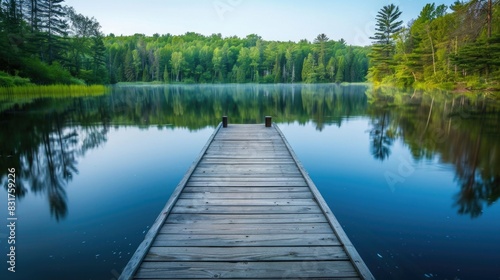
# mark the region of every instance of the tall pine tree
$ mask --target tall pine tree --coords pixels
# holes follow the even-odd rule
[[[65,46],[59,37],[65,37],[67,34],[67,24],[65,20],[66,14],[61,3],[65,0],[44,0],[39,2],[38,4],[40,19],[40,30],[43,32],[45,41],[43,45],[44,47],[41,53],[43,60],[50,64],[55,60],[59,58],[61,53]]]
[[[374,42],[371,56],[372,66],[369,70],[369,76],[373,82],[380,82],[384,76],[392,75],[394,65],[394,61],[393,57],[395,52],[395,40],[394,35],[401,30],[403,21],[397,21],[402,13],[397,5],[391,4],[390,5],[384,6],[378,13],[376,17],[376,31],[373,37],[370,37]]]

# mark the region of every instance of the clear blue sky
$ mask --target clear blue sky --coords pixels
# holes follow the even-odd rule
[[[372,42],[368,39],[374,31],[376,13],[384,6],[393,3],[399,6],[403,13],[401,19],[406,23],[417,16],[424,5],[433,1],[407,0],[353,0],[349,1],[339,0],[188,0],[66,0],[65,4],[74,7],[77,12],[90,17],[95,17],[101,24],[104,34],[114,33],[116,35],[131,35],[137,33],[151,35],[155,33],[180,35],[190,31],[208,35],[215,33],[220,33],[225,37],[236,35],[240,37],[255,33],[267,40],[292,41],[307,39],[311,41],[320,33],[324,33],[331,39],[337,40],[344,38],[348,44],[357,45],[368,45]],[[451,4],[456,0],[436,0],[436,4]]]

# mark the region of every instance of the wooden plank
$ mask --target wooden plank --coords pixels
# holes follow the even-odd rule
[[[303,177],[298,173],[262,173],[258,174],[254,173],[240,174],[229,174],[225,175],[213,174],[193,173],[191,178],[196,178],[197,176],[199,181],[203,178],[216,178],[233,180],[238,179],[236,180],[257,179],[257,178],[264,179],[278,179],[282,181],[285,181],[291,178],[301,180],[299,179]]]
[[[259,141],[258,143],[254,141],[224,141],[216,140],[210,147],[209,149],[218,149],[222,150],[224,149],[241,148],[254,149],[259,150],[263,148],[270,149],[285,149],[286,151],[286,146],[280,141],[271,141],[267,142]]]
[[[211,147],[208,151],[208,152],[219,153],[228,153],[232,152],[237,153],[256,153],[264,155],[272,154],[276,152],[277,153],[282,153],[286,155],[287,151],[285,147],[281,147],[271,146],[267,147],[263,146],[259,147],[234,146],[233,146],[229,146],[224,147],[220,147],[222,148],[215,147]]]
[[[230,140],[232,141],[219,141],[215,142],[209,149],[221,151],[228,150],[234,150],[236,151],[242,149],[258,151],[263,150],[280,150],[285,153],[287,147],[281,143],[275,142],[254,141],[250,142],[238,141]]]
[[[296,185],[289,183],[274,183],[270,186],[268,186],[272,184],[264,183],[250,183],[246,184],[242,183],[221,182],[223,183],[209,182],[192,182],[188,183],[183,192],[184,193],[208,192],[215,193],[237,192],[256,193],[273,193],[277,192],[282,193],[303,192],[309,189],[303,185],[305,184],[296,184]]]
[[[270,193],[268,192],[264,193],[246,192],[245,193],[243,189],[241,192],[224,192],[226,193],[213,192],[193,193],[187,192],[189,193],[184,192],[180,195],[179,199],[193,199],[197,200],[202,199],[206,200],[217,199],[273,199],[309,199],[313,198],[312,192],[296,192],[292,193],[278,192]]]
[[[275,182],[306,182],[302,176],[298,177],[292,177],[288,178],[282,177],[268,177],[264,178],[257,176],[245,176],[237,177],[239,176],[229,177],[218,177],[210,176],[190,177],[189,182],[205,181],[226,182],[232,182],[236,181],[247,182],[263,182],[272,184]]]
[[[232,278],[236,278],[243,279],[247,277],[256,278],[298,279],[310,277],[325,277],[329,278],[344,277],[357,277],[357,273],[350,261],[314,261],[310,262],[302,261],[297,262],[144,262],[136,277],[140,279],[149,279],[153,278],[172,279],[201,278],[210,279],[217,278],[221,279]]]
[[[216,182],[207,180],[205,181],[200,181],[188,182],[187,187],[211,187],[217,189],[224,190],[228,191],[230,189],[224,189],[227,187],[243,188],[247,188],[249,193],[252,190],[266,192],[271,192],[273,188],[276,188],[276,191],[292,191],[301,187],[305,187],[307,185],[302,182],[276,182],[272,183],[262,182],[244,182],[238,181],[220,182]],[[241,191],[245,191],[242,188]]]
[[[302,247],[226,247],[222,248],[216,247],[151,247],[144,261],[162,261],[166,262],[175,261],[215,261],[219,262],[249,261],[319,261],[327,261],[350,260],[341,246],[311,246],[307,247]]]
[[[267,149],[286,149],[286,146],[281,143],[277,142],[262,142],[256,143],[252,141],[253,142],[233,141],[215,141],[210,147],[210,149],[218,149],[222,150],[225,149],[238,148],[255,149],[259,150],[264,148]]]
[[[237,160],[235,159],[242,160],[259,160],[263,161],[270,160],[288,160],[293,159],[290,155],[286,155],[276,156],[272,154],[267,154],[260,157],[252,157],[236,155],[228,155],[224,156],[218,155],[205,155],[203,159],[207,160],[216,159],[226,159]]]
[[[279,136],[273,133],[262,133],[258,131],[254,131],[256,132],[239,132],[225,133],[221,133],[217,136],[216,140],[219,141],[243,141],[241,142],[255,141],[266,142],[279,141]]]
[[[244,145],[237,145],[229,146],[227,145],[223,147],[210,147],[208,151],[213,152],[246,152],[250,153],[251,152],[256,153],[267,154],[275,152],[284,153],[288,152],[287,151],[285,146],[280,147],[275,145],[255,147],[248,147]]]
[[[210,147],[207,151],[207,152],[212,153],[225,153],[238,152],[255,153],[268,154],[272,152],[276,152],[276,154],[280,154],[287,155],[288,153],[285,146],[281,146],[281,147],[274,145],[275,146],[264,147],[264,146],[257,148],[245,148],[245,145],[241,144],[242,145],[234,145],[233,143],[233,146],[226,146],[221,148],[215,147]]]
[[[274,224],[289,223],[323,223],[327,222],[326,218],[320,214],[268,214],[264,215],[254,214],[240,214],[236,215],[230,214],[223,215],[213,214],[170,214],[165,223],[193,224],[192,223],[230,224],[249,223],[268,224],[270,223]]]
[[[231,177],[235,177],[239,176],[244,177],[253,177],[257,176],[261,177],[265,175],[266,176],[274,175],[274,177],[278,177],[288,175],[292,175],[295,177],[300,177],[300,173],[296,170],[289,169],[289,170],[285,169],[273,168],[267,169],[263,168],[242,168],[234,167],[234,170],[222,168],[208,168],[210,169],[203,168],[199,168],[192,174],[195,176],[212,176]],[[259,169],[255,171],[254,169]]]
[[[304,206],[314,206],[318,204],[312,199],[183,199],[179,198],[175,206],[241,206]]]
[[[309,277],[305,278],[304,277],[300,278],[292,278],[295,279],[318,280],[332,279],[339,280],[360,280],[360,278],[356,277],[345,277],[325,278],[323,277],[319,278],[313,277]],[[281,280],[285,278],[254,278],[249,276],[244,278],[246,280]],[[181,280],[191,280],[210,279],[214,279],[212,278],[184,278]],[[147,280],[164,280],[169,278],[150,278]],[[240,280],[243,278],[222,278],[225,280]],[[146,279],[144,278],[134,278],[137,279]],[[291,278],[286,278],[289,279]]]
[[[243,159],[237,160],[227,159],[223,159],[207,160],[205,157],[200,164],[201,165],[240,165],[247,166],[258,165],[263,166],[276,165],[274,164],[281,165],[294,165],[295,167],[295,163],[288,160],[279,159],[275,160],[254,160],[250,159],[244,160]]]
[[[254,158],[256,159],[261,158],[271,158],[284,157],[288,156],[288,153],[284,152],[267,152],[269,153],[264,152],[248,151],[243,152],[243,151],[239,152],[223,151],[208,151],[205,153],[209,156],[215,155],[221,157],[230,157],[239,158],[237,157]]]
[[[325,233],[334,233],[328,223],[303,223],[295,224],[280,224],[279,227],[273,224],[240,224],[237,226],[230,224],[216,224],[203,226],[204,224],[200,225],[188,224],[170,224],[161,228],[159,232],[163,234],[198,234],[209,233],[214,235],[221,234],[262,234],[266,235],[273,234],[285,234],[300,233],[305,234],[312,233],[316,234]]]
[[[260,174],[282,172],[280,173],[291,173],[300,174],[298,168],[294,165],[274,165],[270,166],[252,165],[234,165],[230,166],[226,165],[215,165],[204,165],[200,166],[196,169],[195,173],[232,173],[236,174],[252,172],[253,174],[258,173]]]
[[[267,246],[286,246],[290,247],[309,246],[331,246],[342,245],[332,233],[324,234],[300,234],[285,234],[273,235],[251,234],[227,234],[221,235],[199,234],[159,234],[155,240],[153,246],[195,246],[204,247],[208,246],[225,247],[230,247]]]
[[[204,206],[206,205],[190,206],[176,206],[172,209],[171,213],[186,213],[219,214],[226,214],[230,213],[237,214],[264,214],[299,213],[308,213],[313,214],[318,213],[322,213],[321,209],[317,205],[313,206],[216,206],[212,205]]]

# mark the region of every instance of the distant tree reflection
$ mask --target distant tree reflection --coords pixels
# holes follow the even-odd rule
[[[494,166],[489,166],[489,164],[482,164],[481,161],[490,160],[492,155],[487,147],[483,149],[483,136],[485,128],[486,118],[486,114],[483,107],[482,113],[480,116],[480,121],[477,128],[480,132],[476,135],[476,139],[472,139],[466,134],[462,133],[456,135],[454,143],[458,142],[457,147],[456,155],[453,160],[456,168],[456,180],[460,188],[460,192],[456,196],[456,201],[455,206],[458,206],[458,214],[469,215],[473,218],[480,216],[483,212],[484,203],[489,206],[498,200],[500,188],[500,174],[495,173]]]
[[[5,130],[0,130],[0,135],[16,134],[14,138],[8,139],[3,143],[5,150],[15,151],[15,154],[9,162],[5,161],[0,162],[1,167],[7,170],[3,166],[15,167],[17,176],[16,181],[16,194],[18,199],[22,199],[29,190],[35,193],[41,194],[47,198],[52,216],[58,221],[66,217],[68,209],[66,192],[65,188],[78,172],[78,159],[88,151],[97,147],[107,141],[106,135],[108,131],[109,124],[105,123],[86,126],[68,124],[68,120],[78,115],[81,104],[77,103],[75,108],[71,102],[62,104],[58,102],[65,109],[61,112],[54,112],[41,116],[37,114],[16,114],[16,127],[12,121]],[[5,175],[0,173],[0,178],[5,181]],[[9,111],[1,115],[8,117]]]
[[[454,206],[459,214],[477,218],[482,214],[486,205],[492,205],[500,198],[500,135],[500,114],[496,100],[490,100],[486,96],[476,95],[469,97],[464,96],[448,95],[443,92],[433,92],[428,94],[416,93],[406,93],[392,89],[387,91],[380,89],[367,92],[370,99],[371,122],[372,128],[370,132],[372,155],[377,159],[382,160],[388,157],[390,153],[390,148],[395,138],[392,131],[396,130],[411,152],[415,160],[422,160],[438,158],[441,162],[452,164],[455,170],[455,180],[460,190],[454,198]],[[389,118],[388,108],[393,119]]]
[[[378,160],[383,161],[389,157],[391,153],[391,147],[395,139],[394,134],[390,128],[390,116],[388,112],[384,112],[379,116],[372,118],[371,122],[372,128],[370,131],[371,145],[371,152],[374,158]]]
[[[67,215],[68,205],[65,188],[78,172],[78,160],[88,151],[98,147],[107,141],[107,135],[110,125],[123,125],[147,128],[152,126],[160,128],[185,128],[193,130],[216,125],[223,115],[228,115],[231,123],[258,123],[263,121],[263,116],[271,114],[276,122],[307,124],[312,123],[319,131],[329,125],[340,126],[352,117],[370,118],[369,139],[369,149],[374,159],[384,161],[389,158],[395,141],[400,139],[409,150],[415,161],[438,159],[455,167],[456,181],[460,191],[454,199],[454,204],[459,213],[477,218],[486,205],[490,205],[499,199],[500,155],[500,108],[484,98],[450,95],[439,93],[404,92],[394,89],[367,90],[364,86],[323,85],[225,85],[209,86],[205,85],[137,86],[117,86],[114,93],[104,97],[64,99],[37,99],[3,111],[0,107],[0,156],[9,155],[8,159],[0,157],[0,180],[5,189],[6,169],[15,167],[18,175],[17,194],[20,199],[30,191],[44,194],[49,201],[51,212],[56,219],[62,219]]]

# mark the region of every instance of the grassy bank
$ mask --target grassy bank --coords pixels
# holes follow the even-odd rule
[[[39,98],[43,97],[58,98],[75,97],[92,96],[103,95],[108,91],[108,87],[101,85],[93,85],[89,86],[81,85],[45,85],[41,86],[37,85],[27,85],[23,86],[5,87],[0,87],[0,99],[9,98]]]

